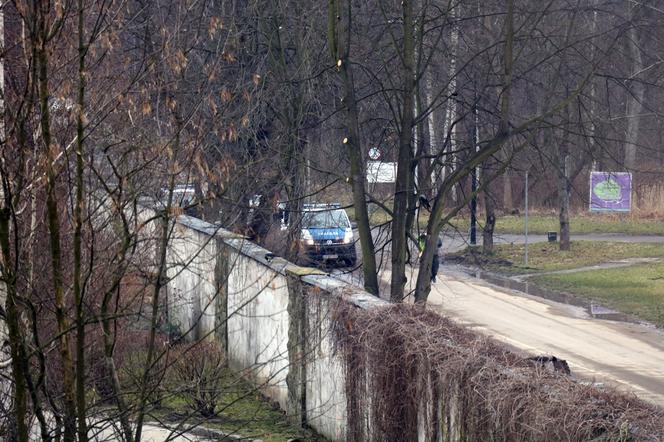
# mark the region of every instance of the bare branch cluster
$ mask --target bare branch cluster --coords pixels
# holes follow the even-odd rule
[[[495,440],[500,441],[531,440],[553,441],[622,440],[657,440],[664,437],[661,422],[664,417],[662,410],[607,387],[600,388],[574,380],[565,374],[544,369],[492,340],[478,335],[418,306],[399,305],[381,309],[365,310],[342,304],[336,314],[335,335],[339,352],[345,363],[347,409],[349,416],[348,440],[415,440],[422,425],[428,440]]]

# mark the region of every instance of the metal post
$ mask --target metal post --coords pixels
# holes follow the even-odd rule
[[[525,266],[528,267],[528,177],[529,173],[527,170],[525,173]]]

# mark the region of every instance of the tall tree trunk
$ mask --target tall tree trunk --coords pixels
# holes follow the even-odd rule
[[[483,253],[488,254],[492,253],[494,249],[494,237],[493,237],[496,220],[495,209],[495,196],[491,186],[487,185],[484,189],[483,194],[484,207],[485,211],[485,222],[482,234],[483,242]],[[490,180],[490,171],[495,167],[495,161],[492,157],[484,163],[482,177]]]
[[[418,214],[417,209],[418,199],[418,195],[425,195],[425,191],[429,175],[429,161],[422,157],[426,154],[425,141],[425,120],[420,118],[416,125],[414,133],[414,146],[415,148],[414,157],[420,159],[411,161],[411,182],[408,188],[413,189],[409,193],[407,218],[406,223],[406,232],[408,233],[413,231],[414,224],[418,222],[417,218]],[[413,119],[422,115],[423,109],[421,83],[415,80],[414,90],[415,105]],[[423,7],[417,31],[418,39],[418,48],[414,57],[418,59],[417,66],[423,50],[424,26],[424,9]],[[406,247],[407,260],[410,264],[410,247]],[[413,74],[417,77],[417,72]]]
[[[393,302],[401,302],[404,297],[404,289],[406,281],[405,269],[406,249],[408,247],[406,231],[406,226],[409,196],[413,191],[411,186],[413,153],[412,146],[412,134],[414,115],[413,108],[414,88],[415,90],[414,65],[415,57],[413,27],[413,0],[403,0],[402,4],[403,18],[402,79],[403,83],[400,133],[397,170],[392,223],[391,275],[390,298]]]
[[[596,121],[598,113],[597,92],[597,83],[594,78],[589,85],[589,107],[590,119],[588,139],[589,149],[591,157],[591,170],[597,170],[601,165],[603,154],[601,146],[596,142],[597,130]],[[598,21],[598,16],[597,7],[599,0],[593,0],[591,4],[593,8],[591,26],[591,35],[595,35],[597,31]],[[595,60],[597,50],[595,45],[592,45],[590,59]]]
[[[287,177],[290,184],[287,188],[287,198],[288,196],[287,208],[289,215],[289,223],[287,237],[288,242],[287,259],[294,260],[298,258],[301,235],[301,215],[303,212],[304,203],[303,198],[306,192],[305,186],[306,178],[304,152],[306,145],[306,141],[300,138],[299,127],[293,127],[293,137],[288,137],[291,141],[289,150],[292,152],[287,170],[289,176]]]
[[[438,236],[445,220],[443,218],[444,200],[441,196],[451,189],[460,179],[469,174],[471,170],[486,161],[500,149],[509,138],[510,134],[509,118],[513,63],[513,54],[514,32],[513,24],[514,10],[514,0],[507,0],[507,12],[505,20],[505,45],[503,57],[503,86],[500,101],[500,127],[498,133],[464,164],[456,168],[441,184],[438,188],[439,197],[435,199],[430,218],[427,227],[427,237],[420,261],[420,268],[417,279],[417,284],[415,290],[415,303],[426,303],[431,287],[431,282],[430,278],[433,256],[437,249]],[[448,217],[452,216],[457,212],[452,212]]]
[[[513,195],[513,191],[510,171],[506,170],[502,177],[503,193],[503,210],[510,212],[514,208]],[[506,152],[502,150],[503,161],[508,161],[508,156]]]
[[[74,276],[73,286],[76,316],[76,398],[78,429],[78,441],[83,442],[87,440],[85,365],[85,323],[83,303],[82,271],[82,238],[84,191],[84,155],[85,151],[84,134],[85,106],[85,89],[86,85],[85,76],[85,61],[87,49],[85,41],[84,30],[85,11],[83,0],[78,0],[78,59],[79,63],[77,123],[76,158],[76,171],[75,175],[76,185],[74,216],[74,236],[73,240],[74,254]]]
[[[431,67],[426,75],[425,90],[426,99],[425,103],[428,107],[433,106],[430,112],[427,119],[428,129],[428,149],[427,153],[432,156],[438,154],[439,144],[438,117],[439,112],[433,104],[434,100],[434,75],[433,70]],[[432,191],[433,184],[437,178],[431,162],[428,158],[422,161],[426,168],[427,176],[423,178],[420,187],[424,189],[424,193],[428,199],[432,199],[433,195]]]
[[[20,247],[23,242],[29,244],[27,264],[28,270],[27,287],[34,287],[32,279],[33,268],[31,240],[36,231],[36,194],[32,191],[30,210],[32,224],[30,225],[28,238],[14,243],[14,250],[12,254],[11,239],[19,228],[13,208],[19,196],[13,194],[11,190],[22,191],[22,185],[12,190],[12,183],[9,177],[9,171],[0,166],[0,309],[4,311],[4,320],[0,322],[0,341],[8,343],[9,353],[4,345],[0,351],[2,362],[9,360],[10,364],[0,368],[0,400],[5,401],[2,405],[10,408],[9,400],[13,397],[11,407],[13,412],[10,418],[8,440],[27,441],[30,435],[28,416],[28,393],[31,400],[34,413],[39,423],[42,441],[48,442],[52,440],[49,424],[45,418],[38,387],[42,384],[45,366],[43,348],[39,342],[36,318],[32,316],[24,323],[25,306],[32,306],[18,291],[16,274],[18,258],[21,254]],[[25,110],[17,115],[19,120],[15,130],[17,152],[27,152],[28,138],[26,132],[27,121],[34,105],[32,93],[26,96]],[[5,130],[5,88],[4,61],[0,60],[0,139],[4,140],[6,147],[11,145]],[[0,9],[0,47],[4,47],[4,27],[5,3]],[[30,334],[28,326],[32,327],[32,337],[34,341],[34,353],[28,350],[27,338]],[[31,366],[31,353],[36,354],[40,363]],[[32,374],[34,368],[39,379],[36,386]],[[32,70],[27,81],[32,82],[35,77]],[[60,422],[57,413],[54,418],[56,425]],[[35,150],[33,160],[39,155]],[[11,368],[11,373],[6,372],[6,368]],[[34,308],[28,312],[34,314]]]
[[[113,296],[113,291],[109,290],[103,298],[100,312],[101,312],[102,325],[104,348],[104,362],[110,381],[111,388],[113,392],[113,397],[116,403],[118,410],[120,425],[124,442],[133,442],[131,423],[130,425],[128,409],[120,383],[117,370],[113,356],[115,346],[115,342],[113,330],[117,316],[117,311],[111,314],[110,307]],[[116,296],[120,296],[119,289]],[[121,275],[118,279],[118,285],[121,278]],[[128,243],[125,249],[125,252],[128,248]]]
[[[628,170],[634,170],[636,165],[640,123],[640,115],[642,111],[645,92],[644,85],[636,78],[643,70],[643,62],[639,42],[638,30],[636,24],[632,23],[628,33],[628,49],[631,60],[631,71],[629,89],[626,99],[626,103],[627,123],[624,153],[624,167]],[[627,7],[630,9],[630,18],[634,20],[636,7],[630,2]]]
[[[49,14],[46,4],[42,4],[38,13],[37,24],[38,40],[37,47],[38,83],[40,106],[42,138],[46,152],[47,198],[46,202],[48,230],[49,234],[55,310],[58,334],[57,342],[62,364],[65,415],[63,440],[69,441],[76,439],[77,425],[75,391],[75,379],[70,342],[70,325],[67,317],[64,287],[64,282],[59,211],[56,193],[57,188],[56,153],[51,134],[49,101],[50,95],[48,80],[48,31],[46,21]]]
[[[0,306],[3,310],[5,316],[4,320],[0,320],[0,339],[9,343],[9,351],[7,355],[5,345],[0,350],[0,354],[4,363],[6,356],[11,356],[11,377],[4,369],[0,369],[0,400],[8,400],[13,389],[12,417],[14,426],[13,433],[6,435],[20,442],[27,442],[29,434],[27,423],[27,388],[25,374],[20,363],[25,357],[23,342],[23,337],[21,333],[18,306],[16,295],[15,277],[12,270],[10,239],[11,196],[9,195],[8,180],[4,170],[0,169],[0,273]],[[5,99],[4,60],[0,60],[0,139],[5,140]],[[5,48],[4,29],[4,20],[5,8],[3,3],[0,8],[0,47]],[[13,378],[13,387],[9,380]]]
[[[2,254],[0,262],[2,266],[2,276],[4,281],[0,282],[0,295],[3,299],[2,306],[4,308],[7,333],[10,349],[13,384],[13,416],[14,430],[8,436],[20,442],[29,442],[29,433],[27,419],[27,386],[25,366],[22,362],[26,361],[27,356],[25,352],[21,330],[15,279],[12,269],[15,267],[11,261],[10,235],[9,222],[11,213],[4,192],[0,191],[3,207],[0,213],[0,243]],[[3,188],[5,183],[3,176]],[[6,380],[0,381],[4,384]],[[6,327],[3,322],[2,327]]]
[[[283,98],[275,108],[275,114],[280,121],[284,132],[279,139],[283,140],[279,154],[281,181],[284,185],[287,197],[286,209],[289,214],[289,222],[287,236],[286,258],[292,261],[297,260],[299,253],[299,246],[301,238],[301,218],[306,178],[304,148],[306,144],[302,134],[302,127],[306,112],[305,105],[307,91],[302,88],[302,82],[298,81],[297,72],[293,73],[289,67],[285,45],[282,39],[283,8],[279,2],[274,2],[266,12],[268,16],[264,20],[266,25],[264,33],[269,36],[269,50],[267,59],[276,81],[281,84],[283,92]],[[298,49],[300,67],[308,63],[310,58],[308,45],[304,45]],[[266,201],[261,202],[262,206],[275,204],[270,196]],[[297,36],[297,41],[303,41],[305,37],[300,32]],[[262,212],[270,208],[261,207]],[[301,11],[290,11],[297,14]],[[298,27],[297,32],[302,31]]]
[[[118,411],[118,417],[124,442],[133,442],[131,425],[129,419],[129,412],[120,383],[114,359],[115,339],[114,329],[117,329],[117,321],[119,317],[117,309],[121,306],[119,302],[115,303],[116,311],[111,311],[111,306],[114,296],[120,297],[120,286],[126,271],[126,261],[127,253],[132,245],[129,223],[124,212],[124,204],[118,200],[115,205],[119,209],[117,214],[123,228],[123,244],[116,255],[117,263],[115,278],[109,289],[103,295],[100,309],[104,348],[104,361],[113,395]],[[138,217],[138,212],[134,206],[134,215]],[[122,195],[122,190],[117,194]]]
[[[148,339],[146,359],[143,368],[139,394],[139,402],[136,423],[134,442],[141,442],[141,437],[145,416],[147,412],[147,403],[152,386],[150,378],[157,375],[154,371],[158,368],[155,363],[157,357],[156,338],[159,324],[160,310],[160,301],[163,289],[168,283],[167,269],[168,270],[167,253],[170,240],[172,208],[174,201],[173,191],[175,187],[176,173],[170,172],[168,179],[168,194],[166,207],[160,219],[160,230],[157,238],[158,244],[157,272],[153,285],[150,315],[150,325]],[[176,169],[172,166],[177,162],[177,154],[181,148],[182,122],[180,116],[179,109],[174,110],[175,130],[173,145],[170,155],[168,167],[169,172]]]
[[[559,208],[559,221],[560,235],[559,248],[562,252],[570,250],[570,221],[569,217],[570,189],[570,166],[569,143],[569,130],[563,128],[564,132],[561,144],[558,149],[558,186]],[[567,107],[565,114],[566,121],[569,121],[569,112]]]
[[[445,116],[444,127],[444,136],[449,138],[449,142],[447,145],[447,154],[443,156],[443,167],[441,173],[442,181],[454,169],[456,162],[456,133],[457,131],[455,123],[458,118],[458,105],[455,97],[457,92],[456,64],[459,41],[459,29],[456,23],[453,23],[450,36],[450,45],[451,51],[448,70],[448,77],[449,81],[448,88],[448,98]],[[448,12],[453,22],[461,12],[453,8]],[[452,189],[452,197],[455,202],[457,198],[455,185]],[[457,4],[456,8],[461,8],[461,4]],[[438,197],[445,197],[440,195]]]
[[[362,251],[364,287],[367,291],[377,296],[379,292],[374,243],[372,239],[366,198],[365,177],[359,126],[359,115],[350,57],[350,37],[352,13],[352,7],[351,0],[347,0],[346,7],[346,16],[343,20],[339,0],[328,0],[328,42],[343,83],[346,126],[349,135],[344,140],[350,160],[350,178],[353,196],[353,202]],[[337,31],[336,25],[337,17],[342,17],[340,21],[342,28]],[[341,41],[342,36],[345,40]]]

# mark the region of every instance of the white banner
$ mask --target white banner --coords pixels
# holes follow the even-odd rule
[[[394,183],[396,178],[396,172],[397,166],[396,162],[391,162],[369,161],[367,164],[367,181],[370,183]]]

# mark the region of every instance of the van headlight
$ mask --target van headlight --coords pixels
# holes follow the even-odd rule
[[[348,228],[346,229],[345,229],[343,241],[344,244],[349,244],[353,242],[353,233],[352,229]]]
[[[301,238],[302,241],[307,245],[314,245],[314,240],[309,230],[305,229],[302,229]]]

